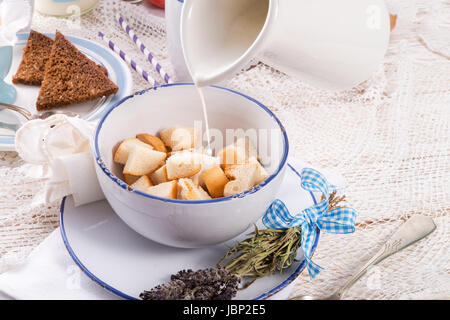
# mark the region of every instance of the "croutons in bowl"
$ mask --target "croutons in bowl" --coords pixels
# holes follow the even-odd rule
[[[239,92],[215,86],[203,88],[206,102],[211,143],[209,148],[200,98],[197,90],[193,84],[173,84],[137,93],[124,99],[104,115],[97,126],[93,142],[97,175],[106,198],[115,212],[124,222],[141,235],[157,242],[171,246],[186,248],[202,247],[226,241],[242,233],[262,216],[275,198],[284,176],[289,147],[286,133],[281,123],[269,109],[255,100]]]

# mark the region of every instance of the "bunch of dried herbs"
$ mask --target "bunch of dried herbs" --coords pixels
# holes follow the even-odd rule
[[[296,260],[297,252],[301,245],[301,231],[300,227],[296,227],[287,229],[267,229],[259,230],[255,225],[255,231],[248,235],[252,236],[244,240],[231,247],[218,263],[217,266],[221,267],[248,280],[244,285],[245,288],[252,284],[256,279],[271,275],[276,271],[283,272],[283,270],[290,268]],[[337,196],[337,192],[335,191],[330,194],[329,201],[329,210],[339,207],[341,203],[345,200],[345,196]]]
[[[255,225],[255,231],[249,234],[251,237],[244,240],[233,246],[222,258],[219,262],[218,266],[225,262],[224,268],[230,272],[245,277],[249,277],[253,279],[244,284],[245,288],[255,280],[272,274],[277,270],[281,271],[288,268],[294,263],[297,251],[301,243],[301,233],[300,228],[292,228],[283,230],[269,229],[259,230]]]

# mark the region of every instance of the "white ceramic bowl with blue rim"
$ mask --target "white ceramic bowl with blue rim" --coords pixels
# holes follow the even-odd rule
[[[193,126],[195,121],[202,120],[202,108],[198,92],[193,84],[173,84],[142,92],[125,98],[103,116],[97,127],[93,142],[97,175],[104,194],[113,209],[124,222],[138,233],[154,241],[174,247],[191,248],[208,246],[229,240],[242,233],[262,216],[273,201],[282,181],[286,168],[289,145],[285,130],[278,118],[266,107],[257,101],[239,92],[220,87],[214,86],[204,88],[210,126],[223,132],[227,129],[265,129],[271,132],[267,154],[270,160],[260,153],[262,163],[271,162],[270,176],[262,183],[250,190],[238,195],[202,201],[189,201],[168,199],[155,196],[131,188],[120,179],[122,167],[113,161],[113,155],[120,142],[139,133],[145,132],[155,134],[162,129],[177,125]]]

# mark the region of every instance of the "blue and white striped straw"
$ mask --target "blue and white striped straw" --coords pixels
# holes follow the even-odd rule
[[[169,76],[158,61],[155,58],[142,42],[137,36],[124,19],[118,14],[116,14],[116,18],[121,26],[124,30],[138,47],[141,51],[147,58],[151,64],[155,67],[156,71],[159,73],[166,83],[173,83]]]
[[[126,62],[137,72],[148,82],[153,86],[155,87],[161,85],[155,80],[144,70],[133,60],[123,51],[119,48],[108,38],[101,32],[98,32],[98,36],[108,44],[109,48],[115,52]]]

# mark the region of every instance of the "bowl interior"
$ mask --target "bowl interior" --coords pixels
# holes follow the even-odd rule
[[[121,166],[113,162],[113,154],[122,140],[132,137],[140,133],[149,133],[155,135],[161,130],[176,125],[180,125],[198,128],[202,131],[201,142],[206,148],[207,142],[201,100],[196,87],[191,84],[175,84],[161,87],[133,96],[110,111],[99,125],[97,132],[97,144],[99,154],[105,163],[116,176],[122,177]],[[211,136],[211,147],[215,155],[223,147],[233,142],[238,137],[247,136],[257,148],[260,161],[265,167],[270,175],[275,173],[287,156],[288,144],[284,129],[275,116],[265,107],[256,101],[242,94],[228,89],[217,87],[203,87],[205,97]]]

